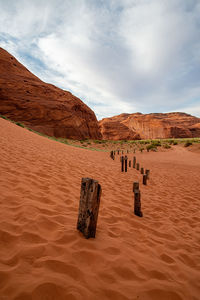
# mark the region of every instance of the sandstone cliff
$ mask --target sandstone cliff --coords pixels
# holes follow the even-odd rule
[[[119,140],[144,139],[169,138],[179,138],[196,137],[200,137],[200,118],[195,117],[185,113],[174,112],[176,113],[165,113],[143,114],[139,113],[131,114],[123,114],[109,118],[105,118],[100,121],[99,122],[100,129],[103,139]]]
[[[0,47],[0,114],[4,115],[13,120],[21,122],[33,129],[40,132],[51,136],[71,138],[72,139],[83,139],[87,138],[96,139],[100,139],[101,135],[99,131],[97,119],[93,111],[79,99],[68,92],[46,83],[42,81],[34,75],[5,50]]]

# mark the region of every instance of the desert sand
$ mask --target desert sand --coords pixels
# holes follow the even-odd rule
[[[1,165],[0,180],[0,300],[22,300],[109,299],[122,300],[127,299],[152,300],[200,300],[200,154],[181,147],[175,147],[171,150],[163,152],[136,153],[137,159],[143,167],[151,170],[148,186],[143,186],[141,173],[132,168],[126,173],[121,173],[118,155],[115,161],[111,160],[108,152],[97,152],[65,145],[37,135],[0,118],[0,161]],[[96,238],[87,240],[76,229],[80,192],[81,177],[90,177],[98,180],[102,187],[102,192]],[[139,179],[141,191],[143,218],[134,216],[132,184]],[[134,156],[130,153],[129,158]]]

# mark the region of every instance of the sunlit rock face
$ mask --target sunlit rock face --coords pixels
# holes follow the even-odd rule
[[[0,114],[4,115],[13,120],[21,122],[32,129],[51,136],[60,137],[64,137],[74,139],[84,139],[88,138],[93,139],[100,139],[101,137],[96,117],[93,111],[79,99],[67,91],[65,91],[53,85],[45,83],[33,74],[4,49],[0,48]]]
[[[173,113],[166,113],[144,114],[139,113],[129,114],[123,114],[109,118],[105,118],[100,121],[99,122],[100,129],[103,139],[120,140],[146,139],[169,138],[179,138],[196,137],[200,137],[200,118],[195,117],[185,113],[175,112]]]

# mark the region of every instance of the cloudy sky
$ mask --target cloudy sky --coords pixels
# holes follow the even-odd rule
[[[125,112],[129,113],[138,112],[146,113],[157,112],[184,111],[200,117],[200,0],[43,0],[0,0],[0,46],[11,53],[31,71],[43,80],[70,91],[81,99],[94,110],[99,119]]]

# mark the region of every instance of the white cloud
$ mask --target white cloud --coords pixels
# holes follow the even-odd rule
[[[186,112],[192,115],[200,118],[200,106],[199,104],[195,106],[189,106],[183,107],[178,110],[181,112]]]
[[[192,111],[200,97],[200,53],[200,26],[199,22],[200,12],[200,2],[195,0],[170,0],[166,1],[156,0],[127,0],[97,1],[75,0],[71,1],[51,0],[37,0],[31,1],[19,0],[14,2],[10,0],[0,0],[1,17],[0,22],[0,44],[14,55],[42,79],[57,85],[72,92],[91,107],[99,117],[109,116],[120,113],[140,111],[145,112],[178,111],[185,107],[189,112],[191,107]],[[42,62],[44,66],[36,67],[37,62]]]

